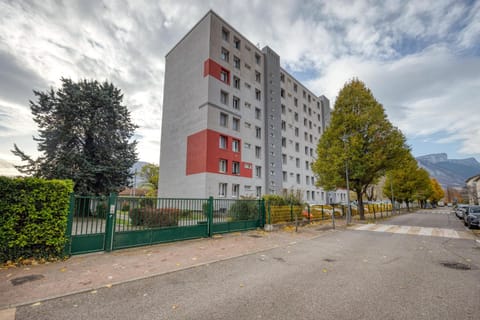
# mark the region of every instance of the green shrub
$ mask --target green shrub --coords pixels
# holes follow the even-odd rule
[[[259,202],[256,200],[238,200],[231,205],[228,211],[228,215],[232,218],[233,221],[254,220],[259,218]]]
[[[129,211],[130,209],[130,202],[128,201],[123,201],[121,205],[121,211]]]
[[[95,216],[96,218],[105,219],[106,219],[108,212],[108,200],[101,200],[96,206],[96,210],[94,214],[92,215]]]
[[[67,240],[65,235],[68,217],[69,203],[69,195],[73,190],[73,182],[69,180],[47,180],[36,178],[14,178],[0,177],[0,262],[11,260],[16,260],[21,257],[26,258],[51,258],[61,257]]]
[[[154,227],[158,227],[177,226],[180,213],[180,209],[170,208],[161,208],[157,209],[153,208],[144,207],[142,208],[136,208],[129,211],[129,215],[132,225],[137,226],[143,226],[152,228]]]
[[[262,197],[263,199],[267,204],[267,202],[272,206],[281,206],[289,204],[284,197],[279,195],[273,194],[267,194]]]

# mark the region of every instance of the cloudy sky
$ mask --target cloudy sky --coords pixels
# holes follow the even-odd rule
[[[36,145],[32,139],[36,134],[36,127],[31,118],[28,101],[33,98],[32,91],[58,87],[60,78],[109,80],[123,91],[134,121],[140,127],[137,131],[139,158],[144,161],[158,163],[164,76],[164,56],[209,9],[214,10],[248,38],[262,47],[268,45],[280,55],[282,65],[318,95],[325,94],[333,103],[339,90],[347,80],[357,77],[363,80],[386,109],[390,121],[404,132],[415,156],[431,153],[446,152],[450,158],[480,157],[480,1],[441,0],[423,1],[266,1],[262,0],[222,1],[143,0],[121,1],[86,0],[82,1],[18,1],[0,0],[0,174],[14,174],[13,164],[19,160],[9,152],[15,142],[28,154],[37,156]]]

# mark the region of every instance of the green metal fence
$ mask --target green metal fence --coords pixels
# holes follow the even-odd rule
[[[247,230],[264,226],[265,209],[263,200],[197,199],[122,197],[113,194],[108,197],[84,196],[72,195],[67,233],[69,241],[66,247],[66,254],[76,254],[99,251],[109,251],[117,249],[181,240],[213,236],[213,234]]]

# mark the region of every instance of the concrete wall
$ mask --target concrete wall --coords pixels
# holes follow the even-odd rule
[[[159,197],[198,197],[204,195],[205,183],[205,174],[199,174],[186,176],[186,145],[188,136],[207,127],[207,108],[199,108],[207,102],[209,76],[204,78],[203,73],[204,61],[209,58],[210,16],[206,15],[167,55],[166,60],[163,111],[159,182]]]

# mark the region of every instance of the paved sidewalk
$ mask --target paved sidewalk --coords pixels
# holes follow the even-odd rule
[[[299,228],[299,232],[294,232],[294,228],[284,231],[265,232],[260,230],[239,233],[234,233],[208,238],[149,246],[115,251],[108,253],[99,253],[74,256],[65,261],[46,264],[0,269],[0,318],[9,308],[76,293],[94,290],[103,287],[110,287],[116,284],[176,271],[274,248],[295,245],[295,243],[316,237],[329,230],[331,226],[327,225],[311,225]]]

